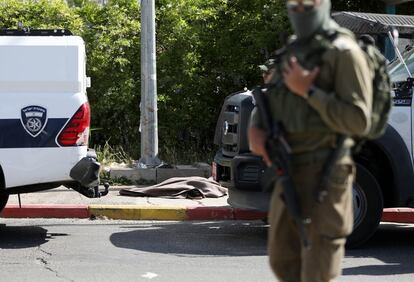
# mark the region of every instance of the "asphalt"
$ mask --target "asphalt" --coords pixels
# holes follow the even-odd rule
[[[262,212],[237,209],[230,207],[227,202],[227,196],[219,198],[187,199],[175,199],[155,197],[135,197],[123,196],[119,194],[120,189],[137,186],[119,186],[111,187],[108,195],[100,198],[91,199],[63,186],[55,189],[20,195],[21,206],[17,195],[11,195],[5,209],[0,213],[0,217],[7,218],[80,218],[103,219],[142,220],[173,220],[177,221],[190,220],[250,220],[265,219],[267,214]],[[408,208],[393,208],[383,210],[382,222],[414,223],[414,209]]]
[[[245,220],[263,219],[266,218],[266,214],[255,211],[234,209],[227,204],[227,196],[219,198],[187,199],[174,199],[154,197],[131,197],[119,195],[119,192],[122,188],[133,187],[137,186],[121,186],[111,187],[108,195],[100,198],[91,199],[63,186],[58,188],[39,192],[20,195],[21,205],[19,205],[18,195],[11,195],[5,209],[0,213],[0,217],[11,218],[81,218],[104,219],[145,220]]]

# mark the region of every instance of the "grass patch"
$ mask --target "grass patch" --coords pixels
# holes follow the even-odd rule
[[[133,163],[132,158],[125,152],[121,146],[111,146],[107,141],[104,146],[99,145],[94,148],[96,152],[98,160],[101,164],[100,178],[100,182],[103,183],[108,182],[111,186],[126,185],[133,185],[134,183],[130,180],[124,177],[118,178],[111,178],[109,168],[114,165],[120,166],[131,167]]]
[[[217,148],[215,147],[203,148],[199,148],[196,146],[191,144],[184,148],[170,147],[164,147],[160,148],[160,159],[165,162],[169,164],[175,165],[182,164],[192,164],[202,162],[206,163],[211,164],[214,158],[215,152],[216,154]]]
[[[95,147],[95,152],[96,150],[98,160],[104,168],[115,164],[121,165],[124,165],[130,168],[133,164],[133,159],[125,152],[121,146],[111,146],[107,141],[103,146],[99,145]]]
[[[95,146],[95,150],[97,155],[98,160],[101,164],[102,168],[100,172],[100,177],[101,183],[108,182],[111,186],[134,185],[145,185],[147,186],[156,184],[155,182],[142,179],[137,181],[134,181],[124,177],[114,178],[110,178],[110,167],[125,167],[130,168],[136,166],[136,161],[120,146],[113,146],[106,142],[104,146],[100,145]],[[164,163],[172,165],[191,165],[197,163],[204,163],[211,164],[215,155],[217,148],[199,148],[194,144],[186,144],[185,146],[173,147],[164,146],[159,149],[160,152],[159,157]]]

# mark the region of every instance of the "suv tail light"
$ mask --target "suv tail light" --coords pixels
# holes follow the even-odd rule
[[[58,137],[58,141],[59,145],[64,146],[84,146],[88,144],[89,135],[90,119],[90,107],[88,101],[80,107],[67,124],[63,130]]]

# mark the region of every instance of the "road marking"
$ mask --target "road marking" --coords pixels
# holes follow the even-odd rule
[[[157,274],[149,272],[148,272],[145,274],[140,276],[144,278],[152,279],[158,276]]]

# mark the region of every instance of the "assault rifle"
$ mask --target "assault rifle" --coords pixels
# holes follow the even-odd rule
[[[291,149],[285,138],[285,134],[283,127],[280,123],[274,123],[268,107],[267,94],[268,88],[264,87],[257,87],[252,90],[253,97],[262,122],[263,127],[267,134],[266,150],[272,163],[269,169],[272,174],[282,177],[283,197],[287,210],[290,215],[294,220],[298,228],[300,238],[305,248],[309,248],[310,244],[305,229],[305,224],[309,223],[309,219],[304,219],[297,193],[289,173],[289,162]]]

